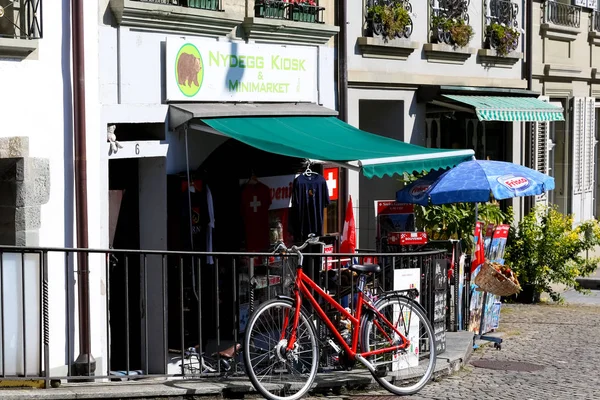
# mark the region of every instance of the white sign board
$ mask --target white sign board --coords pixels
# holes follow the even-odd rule
[[[410,367],[418,366],[419,362],[419,344],[420,330],[418,318],[411,318],[410,310],[402,310],[408,315],[404,315],[404,321],[411,321],[408,330],[408,335],[407,337],[410,342],[410,346],[408,350],[405,354],[399,354],[393,356],[395,361],[392,365],[392,371],[396,371]],[[411,268],[407,269],[394,269],[394,290],[400,290],[417,289],[420,293],[420,281],[421,277],[420,268]],[[399,319],[400,308],[394,311],[394,320]],[[405,336],[407,332],[400,332]],[[418,303],[418,296],[416,300]]]
[[[317,102],[317,47],[252,44],[233,42],[222,42],[198,39],[168,38],[166,44],[166,93],[168,101],[226,101],[279,102]]]

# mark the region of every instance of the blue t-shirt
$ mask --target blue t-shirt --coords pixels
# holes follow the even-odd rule
[[[296,241],[303,241],[307,238],[309,234],[313,233],[319,236],[323,236],[323,213],[324,209],[330,202],[328,189],[326,180],[320,175],[316,173],[308,175],[301,174],[294,180],[292,194],[290,216],[290,231],[293,235]]]

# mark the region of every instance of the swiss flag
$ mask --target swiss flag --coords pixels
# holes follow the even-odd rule
[[[473,273],[478,266],[482,265],[485,261],[485,250],[483,240],[483,236],[480,222],[477,222],[475,232],[475,238],[476,242],[475,247],[475,254],[471,264],[471,273]]]
[[[356,233],[355,222],[353,210],[351,195],[346,209],[346,213],[344,225],[341,240],[340,253],[354,253],[356,248]]]

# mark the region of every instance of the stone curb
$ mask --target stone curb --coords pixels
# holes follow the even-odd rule
[[[181,399],[200,398],[209,396],[227,398],[242,398],[246,395],[259,396],[247,378],[227,378],[229,379],[175,380],[143,380],[123,382],[109,382],[89,384],[63,384],[60,388],[52,389],[0,389],[0,399],[5,400],[17,400],[38,399],[42,400],[67,399],[105,399],[109,398],[154,399],[162,398],[175,399]],[[446,335],[446,351],[438,356],[434,373],[434,380],[450,375],[460,370],[468,361],[473,351],[473,334],[469,332],[453,332]],[[339,371],[319,374],[315,382],[314,393],[331,391],[338,392],[344,389],[351,390],[365,390],[379,386],[368,372],[356,369],[348,372]]]

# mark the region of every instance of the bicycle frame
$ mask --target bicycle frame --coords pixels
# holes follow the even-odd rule
[[[410,341],[372,305],[370,301],[365,301],[365,296],[362,290],[358,290],[358,297],[355,315],[346,310],[331,296],[324,291],[312,280],[307,276],[299,265],[296,270],[295,291],[295,315],[293,316],[292,335],[288,343],[287,350],[292,350],[296,340],[296,334],[302,302],[302,297],[306,297],[312,305],[319,317],[327,326],[334,336],[336,340],[344,349],[350,359],[354,359],[358,356],[362,358],[385,353],[406,349],[410,345]],[[393,339],[383,331],[383,328],[376,318],[374,325],[383,333],[391,345],[388,347],[372,351],[357,352],[358,347],[360,323],[362,315],[364,305],[373,312],[378,318],[381,321],[395,332],[401,338],[401,344],[393,345]],[[352,327],[351,348],[347,343],[335,327],[315,298],[311,293],[309,289],[313,289],[319,297],[325,300],[344,316],[351,321]],[[285,320],[281,339],[284,339],[283,335],[287,327],[288,320]]]

